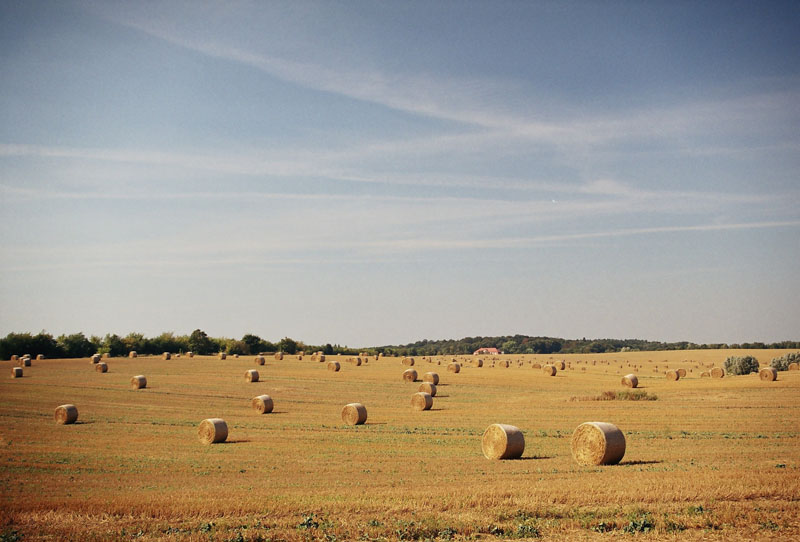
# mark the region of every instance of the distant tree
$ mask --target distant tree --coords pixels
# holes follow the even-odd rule
[[[208,355],[213,353],[217,350],[214,345],[205,332],[199,329],[195,329],[190,335],[188,339],[188,350],[199,355]]]
[[[245,354],[250,354],[248,355],[256,354],[263,351],[267,351],[265,343],[259,336],[252,334],[245,334],[240,341],[246,345],[246,350]]]
[[[132,332],[122,339],[126,352],[135,351],[140,354],[147,354],[152,352],[146,352],[147,343],[144,334]]]
[[[75,358],[88,357],[97,352],[97,346],[87,339],[83,333],[79,332],[74,334],[60,336],[55,340],[63,353],[63,356],[67,358]]]
[[[739,375],[745,375],[759,371],[759,362],[754,356],[729,356],[724,363],[725,371],[730,374]]]
[[[115,334],[107,334],[103,339],[99,352],[106,353],[113,357],[126,356],[128,353],[126,346],[121,337]]]
[[[294,354],[298,351],[298,347],[297,342],[287,336],[278,343],[278,347],[280,351],[289,354]]]

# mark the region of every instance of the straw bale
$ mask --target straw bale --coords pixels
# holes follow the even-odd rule
[[[415,382],[417,379],[418,375],[416,370],[414,369],[408,369],[403,372],[402,377],[404,381],[409,382]]]
[[[274,357],[276,361],[277,360],[279,361],[283,360],[283,353],[281,352],[277,352]]]
[[[428,372],[423,375],[423,381],[431,383],[435,385],[439,384],[439,377],[438,373],[432,372]]]
[[[634,374],[629,374],[625,376],[621,380],[622,385],[631,388],[638,388],[638,377]]]
[[[364,405],[360,403],[351,403],[344,406],[341,414],[343,422],[348,425],[360,425],[365,423],[367,419],[367,411]]]
[[[136,351],[130,351],[128,357],[131,358],[136,358],[138,355]]]
[[[198,429],[198,436],[200,441],[204,444],[220,443],[226,441],[228,434],[228,427],[225,421],[219,418],[209,418],[201,422]]]
[[[618,427],[610,423],[602,422],[587,422],[578,426],[573,434],[571,442],[571,449],[573,457],[578,464],[583,466],[602,465],[611,465],[619,463],[625,454],[626,444],[625,437]]]
[[[101,362],[97,364],[96,363],[95,368],[96,372],[102,373],[106,373],[108,370],[108,366],[105,362]]]
[[[339,371],[341,367],[339,362],[334,360],[327,363],[327,369],[330,371],[337,372]]]
[[[710,372],[712,378],[722,378],[725,376],[725,372],[723,368],[719,367],[713,367]]]
[[[437,389],[436,385],[430,382],[424,382],[419,385],[418,392],[424,392],[428,394],[432,397],[436,397]]]
[[[262,414],[269,413],[273,411],[274,405],[272,398],[268,395],[259,395],[261,396],[254,397],[251,401],[252,407],[260,413]]]
[[[55,409],[54,417],[56,424],[71,424],[75,422],[78,417],[78,411],[75,405],[71,404],[67,404],[59,406]]]
[[[171,358],[171,354],[168,352],[163,352],[162,356],[164,360],[170,360]]]
[[[459,363],[452,362],[448,365],[447,369],[449,372],[458,373],[460,372],[461,367]]]
[[[259,381],[259,374],[257,370],[253,369],[245,371],[245,380],[248,382],[255,383]]]
[[[557,372],[557,370],[555,366],[551,365],[545,365],[542,369],[544,374],[548,376],[555,376]]]
[[[21,378],[23,375],[23,368],[21,367],[12,367],[12,378]]]
[[[414,366],[415,362],[415,361],[413,357],[405,357],[407,358],[403,358],[402,363],[403,365],[410,366]]]
[[[218,359],[221,360],[226,360],[227,358],[227,353],[223,352],[219,352],[218,355]]]
[[[777,380],[778,375],[777,370],[772,367],[762,367],[759,372],[759,378],[763,381],[773,381]]]
[[[92,364],[96,364],[100,362],[101,361],[101,357],[100,354],[95,354],[91,356],[91,362]]]
[[[666,378],[671,381],[678,381],[680,378],[680,374],[675,370],[670,370],[666,372]]]
[[[485,457],[490,460],[511,459],[515,459],[521,457],[524,451],[525,445],[524,436],[521,430],[517,427],[505,424],[492,424],[485,431],[482,438],[482,451]]]
[[[433,398],[429,393],[423,392],[419,392],[412,395],[411,402],[412,408],[419,411],[428,410],[432,407],[433,403]]]
[[[685,378],[687,374],[687,372],[684,368],[680,368],[676,370],[680,378]]]
[[[146,376],[142,375],[138,375],[131,378],[131,387],[133,390],[142,389],[146,388],[147,384]]]

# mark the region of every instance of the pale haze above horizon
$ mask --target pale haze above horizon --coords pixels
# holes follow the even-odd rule
[[[800,332],[800,2],[558,2],[448,1],[176,2],[0,1],[0,336],[10,332],[187,334],[198,327],[213,337],[258,336],[365,347],[439,339],[515,334],[572,338],[629,338],[706,343],[798,340]]]

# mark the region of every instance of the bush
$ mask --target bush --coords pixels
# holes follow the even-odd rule
[[[787,371],[790,363],[800,363],[800,352],[796,352],[794,353],[788,353],[782,356],[772,359],[770,363],[771,367],[779,371]]]
[[[759,362],[754,356],[730,356],[725,360],[724,367],[727,374],[744,375],[759,371]]]

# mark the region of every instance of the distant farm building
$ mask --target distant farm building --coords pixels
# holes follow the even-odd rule
[[[489,355],[499,355],[503,353],[496,348],[481,348],[472,353],[474,354],[472,355],[480,355],[484,354]]]

